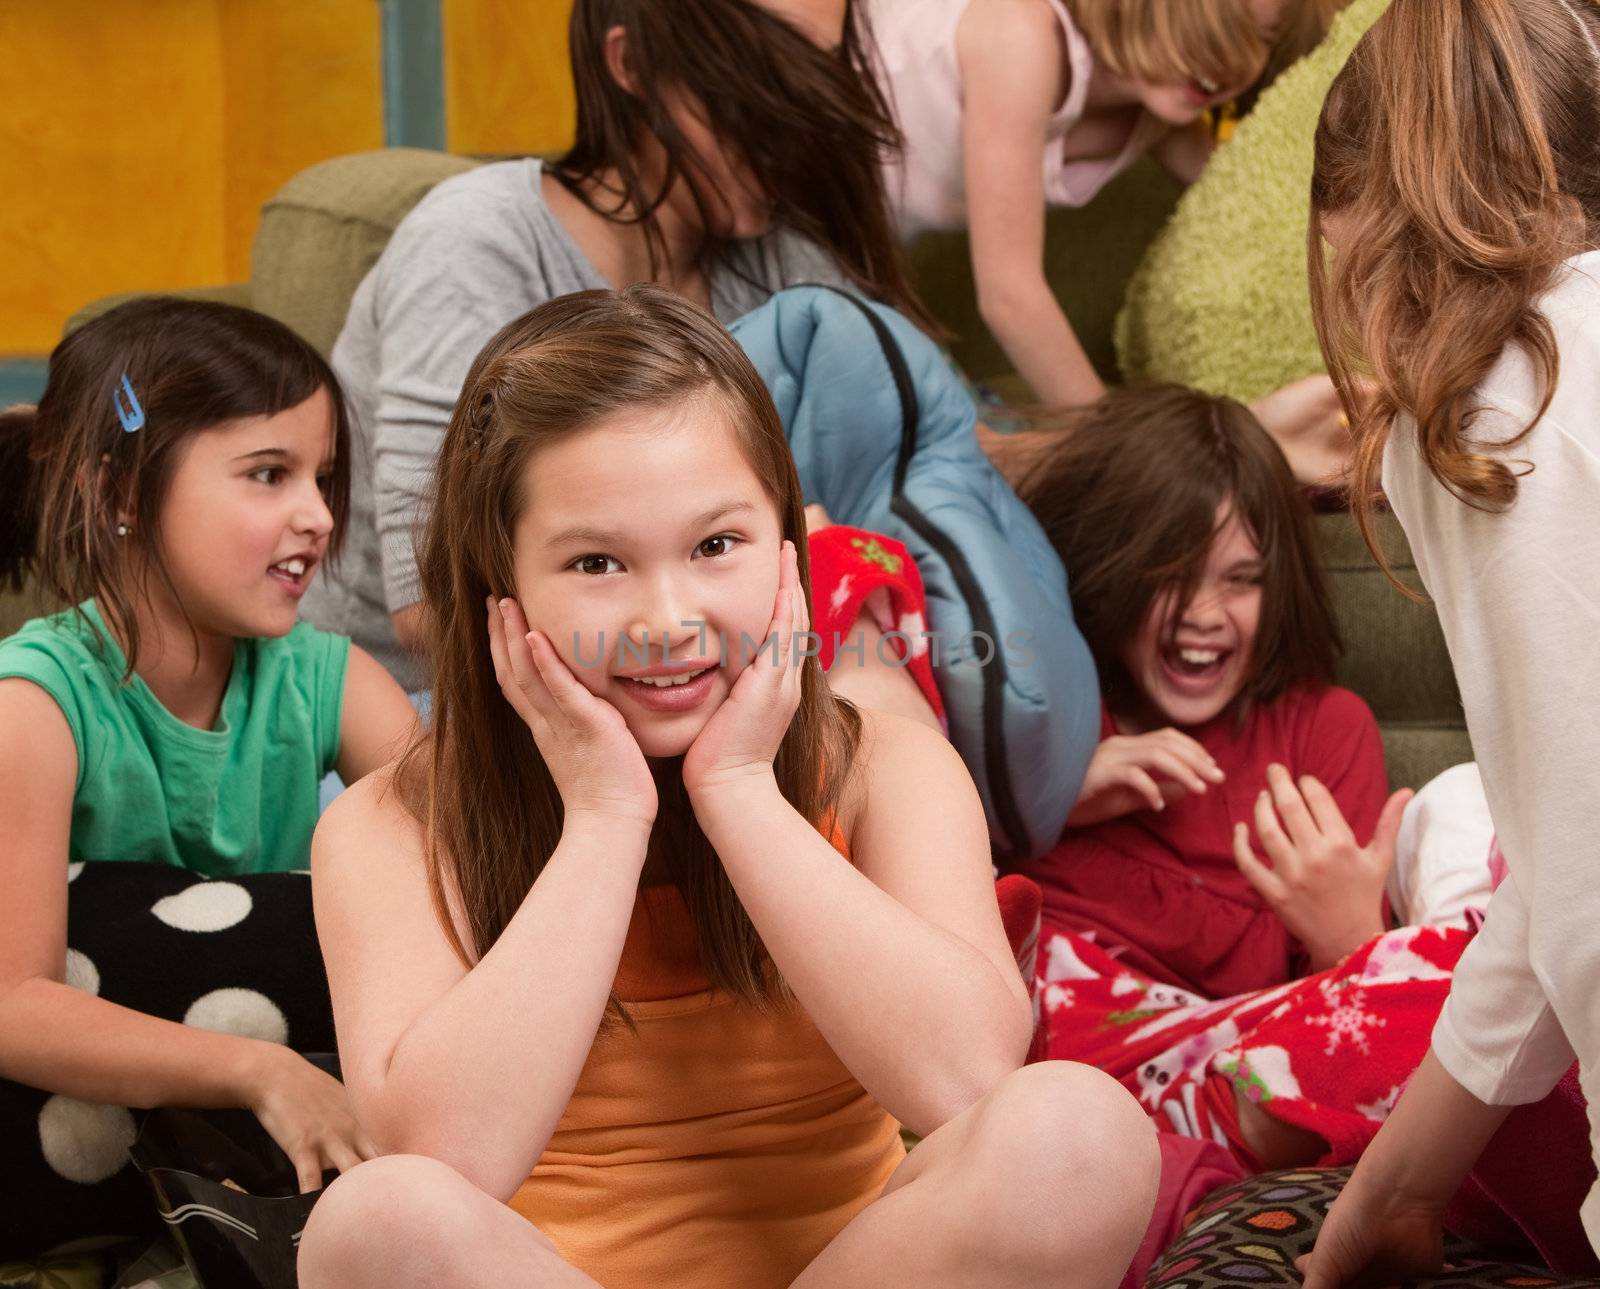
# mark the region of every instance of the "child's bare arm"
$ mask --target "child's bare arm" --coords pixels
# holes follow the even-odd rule
[[[1511,1107],[1483,1103],[1455,1081],[1430,1049],[1391,1115],[1366,1152],[1341,1195],[1329,1211],[1312,1252],[1296,1261],[1307,1289],[1336,1289],[1345,1284],[1407,1280],[1437,1274],[1443,1265],[1443,1213],[1490,1139],[1505,1121]]]
[[[564,1111],[594,1040],[617,970],[643,866],[655,807],[653,779],[619,714],[582,689],[541,636],[537,662],[520,608],[510,601],[487,608],[494,665],[507,699],[528,724],[562,795],[566,813],[561,840],[495,943],[470,970],[459,959],[439,922],[426,876],[423,833],[382,774],[347,791],[324,816],[313,843],[313,877],[318,930],[328,971],[345,1078],[364,1124],[386,1151],[425,1154],[446,1162],[489,1193],[508,1198],[536,1163]],[[451,911],[469,954],[473,946],[458,902]]]
[[[1043,166],[1048,120],[1065,87],[1058,21],[1047,5],[1033,0],[992,0],[971,7],[958,26],[957,47],[963,82],[963,144],[971,250],[979,308],[985,322],[1041,402],[1062,406],[1095,402],[1105,391],[1043,273],[1045,206]]]
[[[564,1111],[594,1040],[619,961],[642,865],[648,829],[614,830],[574,821],[496,944],[469,971],[456,956],[437,920],[426,877],[420,830],[379,774],[344,793],[325,815],[312,849],[318,933],[328,971],[345,1080],[362,1123],[384,1152],[422,1154],[443,1160],[489,1193],[505,1198],[527,1177]]]
[[[908,1129],[925,1135],[979,1098],[1022,1061],[1032,1027],[1025,990],[1004,936],[995,902],[986,825],[975,788],[954,749],[940,735],[900,718],[866,711],[857,811],[849,829],[852,865],[779,795],[775,782],[748,781],[696,800],[697,815],[777,966],[830,1045],[867,1090]]]
[[[404,691],[388,672],[361,648],[351,644],[341,712],[340,745],[337,768],[341,778],[349,785],[398,757],[416,727],[416,713]]]
[[[293,1160],[305,1190],[319,1184],[323,1166],[348,1167],[370,1151],[346,1107],[338,1083],[283,1046],[191,1027],[138,1012],[66,983],[69,836],[78,760],[74,737],[55,701],[30,681],[13,679],[0,684],[0,889],[0,1075],[48,1091],[88,1101],[139,1108],[167,1105],[251,1108]]]

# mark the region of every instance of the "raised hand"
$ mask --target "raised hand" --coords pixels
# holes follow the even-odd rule
[[[568,818],[580,813],[635,822],[650,828],[659,805],[654,781],[644,756],[620,712],[578,682],[543,632],[530,630],[517,600],[487,601],[488,631],[495,674],[505,697],[527,725],[559,791]]]
[[[1264,864],[1251,847],[1249,824],[1236,822],[1233,841],[1237,866],[1289,930],[1307,948],[1314,971],[1329,967],[1383,930],[1382,898],[1405,805],[1414,794],[1408,789],[1394,793],[1386,803],[1369,844],[1361,847],[1328,789],[1312,776],[1303,776],[1297,783],[1282,764],[1268,766],[1268,788],[1258,796],[1254,811],[1255,831],[1271,865]]]
[[[1163,810],[1167,801],[1191,793],[1205,793],[1208,784],[1222,783],[1226,776],[1207,751],[1194,739],[1170,727],[1141,735],[1109,737],[1099,744],[1091,760],[1076,804],[1068,819],[1068,826],[1079,827],[1110,820],[1142,809]]]
[[[725,786],[770,778],[775,756],[799,704],[803,660],[797,657],[797,639],[809,630],[809,609],[799,581],[797,555],[793,543],[786,540],[781,550],[779,586],[763,649],[748,660],[727,698],[707,722],[685,755],[682,774],[691,800]],[[776,657],[769,645],[776,641]]]

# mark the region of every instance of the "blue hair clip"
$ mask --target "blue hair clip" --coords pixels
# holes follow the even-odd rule
[[[120,382],[122,392],[126,399],[126,404],[114,389],[113,400],[115,409],[124,431],[131,433],[140,430],[146,423],[145,413],[136,395],[127,372],[123,373]]]

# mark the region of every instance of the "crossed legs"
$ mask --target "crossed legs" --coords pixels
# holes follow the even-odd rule
[[[1052,1061],[1018,1070],[916,1147],[876,1201],[840,1232],[794,1283],[794,1289],[852,1289],[902,1283],[965,1289],[1113,1289],[1137,1248],[1153,1210],[1160,1166],[1154,1131],[1133,1098],[1110,1078],[1088,1067]],[[417,1156],[390,1156],[364,1163],[337,1180],[316,1206],[301,1242],[299,1277],[304,1289],[450,1289],[492,1284],[508,1289],[583,1289],[597,1283],[564,1261],[549,1238],[444,1164]]]

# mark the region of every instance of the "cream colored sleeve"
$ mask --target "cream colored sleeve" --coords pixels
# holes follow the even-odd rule
[[[1479,510],[1455,498],[1414,462],[1395,501],[1416,541],[1452,657],[1489,806],[1511,876],[1490,903],[1485,929],[1463,958],[1435,1037],[1435,1049],[1448,1070],[1481,1100],[1504,1104],[1539,1099],[1553,1086],[1577,1053],[1590,1067],[1600,1061],[1600,419],[1600,379],[1588,366],[1564,363],[1561,396],[1528,438],[1502,454],[1519,476],[1518,498],[1508,511]],[[1482,416],[1473,430],[1495,439],[1528,423],[1531,410],[1501,402],[1502,412]]]
[[[1485,925],[1459,962],[1453,987],[1432,1036],[1433,1051],[1454,1079],[1481,1101],[1490,1104],[1522,1104],[1544,1098],[1574,1061],[1573,1049],[1532,966],[1529,913],[1514,877],[1508,877],[1493,896]]]

